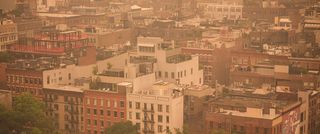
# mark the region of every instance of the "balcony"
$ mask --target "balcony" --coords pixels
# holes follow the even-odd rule
[[[65,51],[64,48],[52,48],[38,47],[22,45],[12,45],[9,50],[10,52],[27,53],[36,54],[53,55],[63,55]]]

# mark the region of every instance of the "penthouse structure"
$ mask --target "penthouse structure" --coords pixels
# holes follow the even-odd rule
[[[86,65],[90,64],[95,63],[95,49],[88,41],[88,36],[79,31],[67,30],[62,25],[57,27],[61,30],[45,31],[35,36],[33,41],[29,44],[17,44],[11,46],[9,51],[18,55],[33,56],[37,57],[50,56],[56,57],[63,56],[76,57],[79,65]]]
[[[182,54],[180,49],[176,49],[173,42],[164,42],[163,39],[155,37],[138,37],[138,45],[137,56],[139,56],[147,59],[151,59],[156,58],[155,68],[156,78],[158,80],[162,80],[175,83],[191,85],[195,84],[196,85],[201,85],[203,82],[203,71],[199,67],[199,57],[194,55]]]

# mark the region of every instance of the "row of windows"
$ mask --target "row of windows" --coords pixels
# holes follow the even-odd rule
[[[154,116],[154,114],[150,114],[152,115],[144,116],[143,120],[148,120],[155,121]],[[164,123],[164,116],[162,115],[158,115],[157,118],[158,123]],[[135,117],[136,120],[141,120],[141,114],[138,112],[136,112]],[[168,123],[170,122],[170,120],[169,116],[166,116],[165,118],[165,122]],[[132,112],[129,112],[129,119],[132,119]]]
[[[153,47],[147,47],[139,46],[139,51],[142,52],[154,52],[155,50],[155,48]]]
[[[143,108],[145,110],[150,110],[154,111],[154,104],[149,104],[149,105],[146,103],[144,103]],[[157,111],[159,112],[163,112],[164,107],[163,106],[162,104],[158,104],[157,107]],[[139,102],[135,102],[135,109],[140,109],[141,107],[141,103]],[[133,102],[131,101],[129,101],[129,109],[132,109],[133,107]],[[165,109],[168,114],[169,112],[169,105],[166,105]]]
[[[23,84],[42,84],[42,80],[39,78],[33,78],[18,76],[7,76],[7,79],[8,83],[12,83]]]
[[[109,116],[113,116],[115,118],[119,117],[118,113],[117,111],[113,111],[113,113],[109,110],[108,110],[105,112],[104,110],[100,109],[98,114],[98,110],[96,109],[92,109],[92,110],[89,108],[87,108],[87,114],[99,115],[103,116],[105,115]],[[124,119],[124,115],[125,116],[124,112],[120,112],[120,118],[123,119]]]
[[[93,99],[87,98],[86,100],[86,104],[89,105],[96,105],[94,106],[98,105],[98,102],[100,106],[104,106],[106,104],[107,107],[111,107],[111,105],[115,108],[117,108],[119,104],[119,107],[124,108],[125,106],[125,102],[124,100],[116,101],[118,100],[110,101],[112,100],[97,99]]]
[[[50,76],[47,76],[47,84],[50,84],[50,79],[51,81],[51,83],[56,83],[56,79],[51,79]],[[68,76],[68,80],[71,80],[72,76],[71,78],[71,73],[69,73]],[[61,76],[58,78],[60,82],[61,80],[62,82],[63,78]],[[54,77],[56,77],[56,75],[54,72]],[[61,72],[58,73],[61,74]]]
[[[106,121],[106,124],[103,120],[97,121],[99,120],[95,120],[87,119],[87,123],[85,124],[90,125],[91,125],[103,127],[111,126],[112,124],[112,122],[110,121]]]
[[[178,78],[186,77],[187,75],[187,71],[186,70],[178,72]],[[164,72],[164,78],[169,78],[169,73],[168,72]],[[170,74],[171,79],[175,79],[175,72],[171,72],[171,76]],[[162,72],[160,71],[159,70],[158,75],[161,79],[162,75]],[[190,73],[192,76],[193,72],[193,68],[190,69]]]
[[[168,132],[170,130],[168,125],[167,127],[166,125],[166,127],[165,129],[162,125],[158,125],[158,130],[156,130],[160,133],[164,132]],[[141,127],[141,124],[140,123],[136,123],[136,125],[138,129],[139,131]],[[153,124],[151,128],[153,129]]]
[[[3,37],[0,38],[0,42],[13,41],[17,39],[17,38],[14,34],[13,36],[9,36]]]
[[[9,87],[11,91],[15,92],[20,93],[28,92],[34,95],[42,95],[42,89],[28,88],[13,87]]]
[[[230,8],[226,7],[223,8],[219,7],[221,8],[217,7],[213,7],[209,6],[207,11],[212,11],[223,12],[221,11],[226,12],[230,12],[228,11],[233,12],[241,12],[241,8],[231,7]]]

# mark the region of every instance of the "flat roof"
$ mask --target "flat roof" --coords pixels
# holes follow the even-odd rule
[[[81,15],[71,14],[67,14],[53,13],[37,13],[38,16],[43,17],[53,17],[60,18],[73,17],[77,17]]]
[[[83,89],[79,87],[71,86],[48,86],[50,87],[46,87],[45,89],[49,89],[50,91],[50,89],[55,90],[67,91],[74,92],[79,92],[79,93],[83,92]]]

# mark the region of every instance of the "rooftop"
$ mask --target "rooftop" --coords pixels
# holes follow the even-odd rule
[[[82,93],[83,91],[83,89],[78,87],[72,86],[49,86],[51,87],[46,87],[46,89],[51,90],[57,90],[64,91],[75,92]]]
[[[47,17],[60,18],[64,18],[77,17],[81,15],[72,14],[58,13],[38,13],[37,15],[40,17]]]

